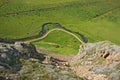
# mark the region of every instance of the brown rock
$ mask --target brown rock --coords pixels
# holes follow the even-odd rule
[[[109,65],[113,63],[113,59],[112,55],[109,55],[106,59],[106,64]]]
[[[100,57],[103,57],[104,53],[105,55],[105,50],[101,50],[100,53]]]
[[[116,55],[114,57],[114,61],[118,62],[119,60],[120,62],[120,53],[116,53]]]

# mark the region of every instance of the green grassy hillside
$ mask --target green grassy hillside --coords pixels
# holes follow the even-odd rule
[[[120,32],[120,26],[119,28],[120,22],[120,0],[14,0],[0,0],[0,38],[17,39],[33,36],[39,34],[42,24],[49,22],[57,22],[61,24],[65,27],[73,31],[82,33],[83,34],[88,38],[89,42],[94,42],[98,41],[107,40],[112,41],[112,42],[117,44],[120,45],[120,40],[119,36]],[[50,38],[48,37],[44,38],[47,43],[51,38],[51,42],[57,44],[54,40],[56,38],[53,36],[62,35],[63,35],[63,34],[60,32],[54,32],[54,34],[52,33]],[[70,42],[68,38],[63,38],[67,35],[65,33],[64,35],[61,39],[63,42],[67,40]],[[46,44],[42,44],[42,46],[46,46]],[[74,43],[70,44],[73,45],[76,44]],[[69,49],[65,49],[68,50],[69,52]],[[61,46],[62,42],[60,44]]]
[[[57,53],[66,54],[73,54],[77,53],[79,49],[79,45],[81,44],[77,39],[70,35],[64,32],[60,31],[54,31],[50,33],[46,38],[39,40],[35,41],[34,43],[36,46],[45,48],[51,51],[53,51]]]

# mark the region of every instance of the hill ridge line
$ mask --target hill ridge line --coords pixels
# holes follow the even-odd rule
[[[19,15],[23,13],[25,13],[29,14],[30,12],[43,11],[54,10],[63,8],[73,6],[79,6],[77,5],[86,6],[84,5],[88,6],[88,4],[94,4],[99,2],[99,3],[103,1],[97,1],[86,3],[80,3],[79,1],[75,1],[74,3],[69,2],[68,4],[63,5],[59,5],[45,8],[41,8],[29,10],[22,11],[14,12],[3,14],[0,15],[0,17],[4,17],[8,16]],[[74,4],[76,5],[73,5]]]
[[[91,19],[89,20],[93,20],[97,18],[105,15],[106,14],[111,12],[120,8],[120,6],[118,6],[116,7],[111,9],[104,12],[100,14],[95,16]]]

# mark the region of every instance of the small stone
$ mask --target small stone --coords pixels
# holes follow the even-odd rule
[[[2,53],[1,56],[3,58],[7,58],[7,57],[6,53]]]

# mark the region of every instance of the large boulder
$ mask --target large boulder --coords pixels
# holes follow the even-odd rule
[[[39,53],[38,54],[34,46],[35,45],[30,44],[26,44],[22,42],[18,42],[14,44],[2,43],[0,43],[0,74],[1,72],[0,76],[4,75],[3,76],[6,74],[6,75],[10,73],[15,73],[20,70],[22,66],[22,62],[19,60],[24,59],[35,58],[40,60],[40,61],[44,60],[44,55]]]
[[[118,46],[108,41],[101,41],[103,42],[90,43],[82,44],[80,47],[79,53],[70,61],[70,63],[72,66],[77,65],[92,66],[90,70],[95,72],[97,74],[102,74],[106,75],[113,80],[120,80],[119,75],[120,77],[120,69],[115,68],[118,66],[120,66],[120,65],[118,65],[120,62],[120,46]]]
[[[26,44],[21,42],[17,42],[14,44],[0,43],[0,60],[1,64],[0,62],[1,66],[4,62],[4,64],[8,64],[10,66],[14,64],[19,62],[17,62],[18,60],[18,59],[22,58],[27,59],[32,57],[35,58],[33,57],[38,58],[41,60],[45,59],[43,58],[45,57],[41,54],[38,54],[34,46],[35,45],[30,44]]]
[[[99,60],[99,58],[103,58],[105,60],[109,58],[110,60],[110,57],[114,58],[113,62],[114,60],[114,62],[117,61],[119,62],[120,61],[119,57],[120,59],[119,55],[120,57],[120,46],[118,46],[108,41],[101,41],[103,42],[90,43],[86,43],[81,45],[80,48],[79,52],[78,53],[70,62],[72,64],[86,64],[83,62],[89,61],[87,62],[91,61],[94,62]]]

